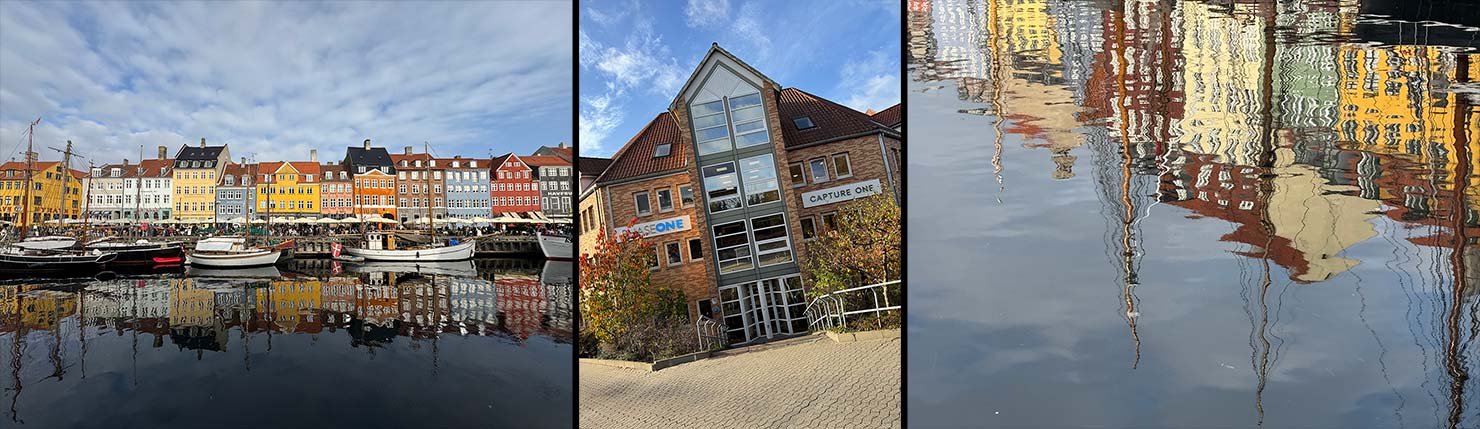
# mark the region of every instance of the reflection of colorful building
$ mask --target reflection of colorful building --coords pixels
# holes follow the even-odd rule
[[[1264,92],[1266,59],[1264,26],[1274,24],[1265,22],[1255,14],[1256,4],[1233,3],[1234,15],[1228,15],[1227,6],[1194,2],[1182,2],[1180,6],[1180,20],[1185,28],[1182,33],[1181,54],[1185,62],[1181,78],[1186,96],[1183,108],[1183,119],[1179,121],[1176,141],[1184,150],[1219,156],[1219,161],[1239,165],[1258,165],[1257,159],[1264,151],[1259,146],[1263,124],[1261,116],[1267,106],[1260,96]]]
[[[169,304],[168,316],[172,326],[210,326],[214,321],[214,313],[215,293],[209,290],[197,288],[193,278],[169,279]]]
[[[264,307],[278,331],[319,332],[323,326],[323,320],[318,314],[322,304],[322,283],[316,279],[284,279],[270,282],[267,288],[257,290],[256,295],[259,311],[263,311]]]
[[[494,284],[497,297],[497,310],[503,317],[502,321],[505,329],[522,339],[528,337],[532,333],[539,331],[542,325],[546,300],[544,296],[544,289],[537,277],[525,276],[510,276],[494,280]]]

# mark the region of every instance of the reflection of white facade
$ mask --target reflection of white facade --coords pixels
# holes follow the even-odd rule
[[[448,282],[450,304],[451,308],[451,320],[455,323],[470,323],[497,322],[497,295],[493,283],[482,279],[474,278],[449,278],[445,280],[439,279],[439,283]]]
[[[1185,86],[1184,114],[1175,131],[1177,142],[1187,151],[1219,156],[1219,162],[1237,165],[1256,165],[1261,128],[1259,114],[1265,109],[1260,97],[1265,61],[1263,27],[1268,24],[1255,17],[1249,4],[1235,4],[1238,15],[1233,16],[1217,10],[1225,6],[1184,1],[1180,8],[1183,29],[1181,51],[1185,61],[1181,79]]]

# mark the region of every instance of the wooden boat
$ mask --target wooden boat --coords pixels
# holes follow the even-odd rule
[[[475,249],[475,242],[470,241],[453,244],[456,240],[450,240],[448,245],[441,245],[437,242],[427,246],[418,246],[410,248],[400,249],[395,248],[395,242],[396,238],[394,232],[370,232],[365,235],[366,244],[364,248],[344,247],[344,253],[371,261],[427,262],[436,261],[459,261],[472,259]]]
[[[63,275],[64,276],[90,276],[102,271],[105,265],[118,257],[115,253],[96,251],[86,253],[72,252],[52,252],[28,250],[15,247],[0,248],[0,276],[15,278],[22,277]]]
[[[573,260],[573,243],[569,237],[554,235],[547,235],[543,233],[537,233],[538,242],[543,253],[547,259],[563,261]]]
[[[232,237],[213,237],[202,240],[197,243],[194,251],[187,254],[187,263],[193,266],[220,268],[238,268],[257,267],[273,265],[279,261],[283,251],[278,249],[246,246],[244,237],[230,236]]]
[[[178,264],[183,262],[184,251],[182,242],[153,242],[146,240],[139,240],[132,243],[97,241],[89,243],[85,246],[85,250],[96,250],[117,253],[118,257],[109,263],[109,267],[149,267],[160,265]]]
[[[77,239],[69,236],[40,236],[36,237],[29,237],[13,244],[15,246],[27,250],[59,250],[74,247],[77,243]]]

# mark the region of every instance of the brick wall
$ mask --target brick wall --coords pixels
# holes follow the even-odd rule
[[[788,205],[795,204],[794,219],[789,219],[800,230],[801,218],[814,217],[819,228],[821,224],[820,216],[824,213],[835,212],[846,202],[840,202],[806,208],[802,208],[802,193],[876,179],[884,186],[883,192],[889,193],[891,189],[897,189],[899,173],[894,164],[895,159],[889,158],[889,170],[893,170],[894,175],[889,175],[885,167],[885,158],[893,156],[880,151],[879,135],[875,134],[789,151],[788,158],[793,162],[803,163],[805,183],[798,187],[791,187],[794,183],[790,177],[788,164],[779,170],[786,178],[789,194]],[[813,183],[810,169],[806,166],[812,159],[824,158],[828,167],[828,182]],[[851,177],[839,178],[831,156],[847,152],[852,171]],[[899,148],[898,140],[888,137],[884,137],[885,148]],[[803,237],[799,231],[795,237]]]
[[[698,315],[696,300],[713,298],[716,293],[708,266],[713,263],[709,250],[710,245],[705,238],[703,224],[699,221],[702,211],[699,207],[698,188],[686,172],[641,181],[608,186],[601,190],[607,193],[603,198],[610,198],[611,222],[608,227],[626,227],[635,217],[638,224],[688,215],[691,223],[690,230],[648,237],[648,242],[656,246],[659,266],[652,276],[652,284],[682,289],[687,298],[691,318]],[[633,195],[640,192],[647,192],[652,214],[644,216],[638,216]],[[660,212],[656,190],[667,189],[673,194],[674,211]],[[681,262],[670,265],[667,261],[664,244],[676,242],[680,245]],[[695,202],[686,205],[682,204],[679,188],[686,185],[694,186]],[[701,260],[696,261],[691,259],[688,248],[690,239],[699,239],[702,249]]]

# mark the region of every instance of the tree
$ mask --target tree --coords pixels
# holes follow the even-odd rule
[[[629,223],[629,230],[614,237],[602,231],[598,234],[595,253],[582,255],[579,266],[580,276],[582,330],[588,332],[603,344],[616,344],[625,337],[629,329],[662,321],[679,319],[687,316],[687,301],[680,290],[651,285],[651,268],[656,263],[655,246],[645,241],[641,234],[632,231]]]
[[[803,269],[814,296],[850,288],[900,279],[902,250],[901,245],[901,220],[899,208],[888,192],[844,203],[840,208],[833,226],[820,231],[816,239],[806,243],[805,247],[808,257]],[[887,288],[884,295],[884,305],[889,305],[890,294]],[[894,288],[898,294],[901,288]]]

